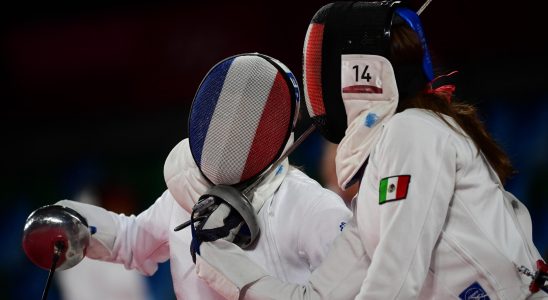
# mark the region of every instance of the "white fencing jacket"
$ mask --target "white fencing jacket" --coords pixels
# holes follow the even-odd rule
[[[334,244],[328,256],[319,268],[314,271],[309,282],[303,285],[285,283],[270,276],[258,266],[251,263],[246,255],[232,244],[222,241],[202,244],[197,266],[198,275],[227,298],[264,299],[465,299],[547,299],[546,293],[540,292],[531,297],[527,287],[532,279],[517,272],[516,265],[523,265],[532,271],[540,256],[531,239],[531,219],[524,205],[503,189],[497,176],[469,138],[449,126],[440,118],[425,110],[408,109],[387,121],[371,153],[354,205],[355,215]],[[445,118],[453,127],[459,128],[450,118]]]
[[[175,292],[178,299],[221,299],[223,298],[197,277],[190,253],[191,234],[189,227],[175,233],[173,229],[190,218],[189,210],[200,195],[209,187],[206,180],[202,177],[191,156],[188,141],[184,140],[172,152],[166,161],[165,172],[169,190],[164,192],[148,209],[136,216],[119,215],[105,210],[99,207],[67,200],[57,203],[73,208],[87,219],[89,225],[97,227],[97,232],[93,236],[86,255],[92,258],[124,264],[127,269],[136,269],[147,275],[153,274],[157,269],[157,264],[169,259]],[[260,185],[255,194],[254,199],[261,202],[262,206],[258,212],[258,220],[260,228],[260,236],[254,245],[246,251],[252,262],[262,267],[267,274],[291,282],[305,283],[311,273],[322,261],[335,237],[339,235],[344,222],[351,218],[351,212],[338,195],[326,189],[297,169],[289,168],[286,161],[279,170],[274,173]]]

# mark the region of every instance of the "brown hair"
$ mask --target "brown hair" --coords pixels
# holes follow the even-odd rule
[[[455,102],[455,99],[448,101],[443,95],[426,93],[427,81],[421,70],[421,65],[423,54],[422,47],[416,33],[405,24],[401,23],[392,27],[390,51],[391,61],[395,70],[397,81],[402,81],[409,82],[409,80],[402,80],[401,72],[398,74],[398,69],[403,66],[403,69],[414,69],[414,78],[419,78],[420,89],[415,89],[411,87],[411,94],[408,90],[403,92],[404,98],[400,97],[397,112],[400,112],[408,108],[418,108],[430,110],[451,127],[453,127],[441,115],[445,115],[453,118],[456,122],[472,140],[478,149],[483,152],[489,162],[496,172],[503,183],[514,172],[511,163],[508,157],[487,131],[483,123],[481,122],[473,105]],[[398,82],[398,89],[402,88]],[[420,75],[416,75],[418,71]],[[456,128],[452,128],[457,132]]]

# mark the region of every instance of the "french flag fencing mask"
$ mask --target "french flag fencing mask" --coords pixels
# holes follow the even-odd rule
[[[281,156],[293,130],[298,112],[299,90],[296,79],[286,66],[271,57],[256,53],[238,55],[222,60],[209,71],[201,83],[193,101],[189,118],[189,142],[193,158],[204,176],[215,185],[245,185],[250,183],[266,170]]]

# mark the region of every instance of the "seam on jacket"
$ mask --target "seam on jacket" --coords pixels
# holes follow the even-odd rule
[[[417,242],[413,251],[413,256],[412,260],[408,263],[407,269],[399,288],[395,298],[396,300],[399,296],[410,271],[416,260],[416,252],[422,238],[426,222],[428,218],[425,218],[421,227],[419,238]],[[428,212],[426,216],[429,216],[432,208],[432,205],[435,200],[432,198],[438,184],[440,176],[436,176],[436,182],[429,198],[432,199],[430,202],[427,210]],[[442,150],[445,150],[448,146],[448,141],[450,136],[448,133],[442,143],[443,147]],[[438,165],[438,169],[436,173],[438,175],[440,174],[442,164],[441,161]],[[441,235],[441,230],[440,233]]]
[[[477,223],[476,219],[469,209],[465,204],[466,203],[459,198],[461,197],[455,197],[455,200],[462,206],[465,211],[470,217],[475,227],[486,237],[488,236],[483,230],[482,226]],[[482,268],[485,273],[488,274],[493,283],[492,284],[495,291],[505,290],[501,289],[502,285],[492,273]],[[505,254],[500,251],[499,247],[498,247],[492,243],[491,239],[485,237],[485,239],[498,254],[509,263],[514,264],[513,262],[509,260]],[[470,255],[468,255],[470,259],[475,265],[480,266],[479,262],[478,262]],[[458,243],[454,242],[459,248],[462,248]],[[495,287],[495,283],[497,287],[499,288]],[[467,252],[463,251],[467,254]]]

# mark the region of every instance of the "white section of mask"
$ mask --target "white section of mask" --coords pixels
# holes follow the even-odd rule
[[[384,123],[394,115],[398,102],[398,94],[394,71],[389,61],[385,57],[374,55],[364,55],[353,54],[341,56],[341,93],[347,116],[347,122],[348,126],[344,137],[338,145],[336,156],[336,170],[339,186],[344,190],[365,162],[375,144]]]
[[[198,200],[212,185],[201,173],[193,159],[190,150],[188,139],[184,139],[173,148],[168,156],[164,165],[164,178],[169,191],[181,207],[190,213],[195,204]],[[266,200],[271,197],[281,184],[288,171],[289,167],[288,159],[285,159],[281,164],[260,183],[249,197],[256,213],[259,211]],[[292,132],[284,151],[293,143],[293,133]]]

